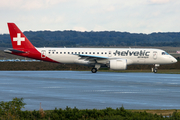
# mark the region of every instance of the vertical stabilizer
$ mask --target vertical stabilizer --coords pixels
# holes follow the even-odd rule
[[[7,23],[8,25],[10,35],[13,48],[14,49],[22,49],[20,50],[25,49],[34,49],[35,48],[32,44],[26,37],[18,27],[13,23]]]

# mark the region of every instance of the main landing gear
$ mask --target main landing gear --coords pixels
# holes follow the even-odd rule
[[[100,64],[95,64],[95,68],[94,66],[91,70],[92,73],[96,73],[97,71],[97,69],[98,71],[101,66]]]
[[[161,64],[155,64],[155,68],[152,68],[152,72],[157,73],[158,70],[157,70],[160,65]]]
[[[96,73],[97,72],[97,68],[92,68],[91,71],[92,73]]]

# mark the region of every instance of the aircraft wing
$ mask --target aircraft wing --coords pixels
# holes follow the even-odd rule
[[[75,54],[78,55],[80,57],[79,60],[90,61],[93,63],[92,61],[95,61],[93,62],[97,63],[97,61],[102,60],[100,61],[104,60],[102,61],[106,60],[105,61],[110,58],[106,57],[100,56],[91,55],[81,54]]]
[[[75,54],[77,55],[81,58],[79,59],[90,60],[88,61],[96,60],[109,59],[108,57],[98,56],[91,55],[81,54]]]

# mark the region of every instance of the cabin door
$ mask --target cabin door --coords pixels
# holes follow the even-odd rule
[[[156,60],[157,58],[157,51],[153,51],[153,59]]]
[[[41,53],[41,58],[46,58],[46,50],[42,50]]]

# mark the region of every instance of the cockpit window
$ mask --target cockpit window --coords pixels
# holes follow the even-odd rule
[[[166,52],[162,52],[162,55],[170,55]]]

